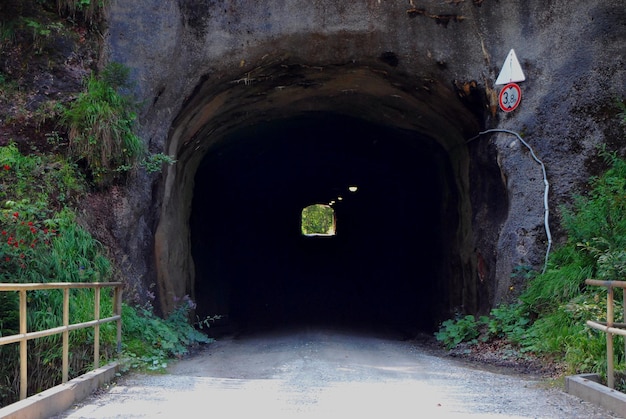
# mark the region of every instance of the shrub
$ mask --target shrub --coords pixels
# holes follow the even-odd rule
[[[450,349],[455,347],[462,342],[466,342],[475,343],[480,334],[479,325],[473,315],[467,315],[458,318],[455,320],[450,319],[443,322],[439,330],[435,334],[436,339],[444,344],[446,348]]]
[[[168,359],[175,357],[179,358],[188,353],[190,347],[203,343],[209,343],[213,340],[195,329],[189,321],[189,315],[196,305],[186,296],[171,314],[165,319],[156,316],[151,308],[138,308],[127,305],[123,305],[123,333],[124,339],[123,348],[126,368],[146,369],[152,371],[162,371],[167,367]]]
[[[143,141],[132,131],[136,116],[133,103],[128,96],[124,96],[119,92],[127,86],[128,70],[118,64],[112,63],[103,70],[101,77],[89,76],[86,82],[86,89],[64,112],[63,120],[69,131],[70,151],[75,158],[85,162],[96,186],[106,186],[112,183],[121,173],[134,165],[144,152]]]
[[[481,317],[481,321],[487,326],[487,334],[486,339],[495,338],[506,338],[515,344],[520,344],[524,341],[527,332],[527,328],[531,321],[525,306],[517,302],[516,304],[502,305],[491,310],[490,316]]]
[[[0,149],[0,282],[47,282],[51,280],[76,281],[107,277],[110,272],[110,265],[104,256],[102,247],[81,226],[77,225],[73,211],[60,205],[71,203],[84,192],[83,182],[74,167],[55,156],[31,155],[22,155],[13,143]],[[50,196],[62,197],[63,202],[53,200]]]
[[[86,230],[76,223],[74,211],[65,206],[82,195],[84,182],[73,167],[57,156],[21,154],[14,143],[0,148],[0,282],[24,283],[37,282],[77,282],[106,281],[111,279],[112,269],[102,247]],[[60,383],[61,348],[59,335],[54,335],[29,341],[29,394]],[[40,330],[62,325],[62,292],[58,290],[39,290],[28,292],[28,323],[30,330]],[[5,377],[0,383],[0,404],[10,403],[17,397],[19,363],[17,356],[17,344],[1,347],[0,377]],[[72,350],[69,376],[74,377],[85,372],[93,362],[93,330],[84,329],[70,332],[70,343]],[[18,293],[1,292],[0,297],[0,335],[16,334],[18,328]],[[93,290],[72,290],[70,301],[70,322],[90,321],[94,309]],[[104,356],[111,355],[115,336],[111,325],[103,325],[101,329],[102,352]],[[102,297],[102,316],[110,316],[112,312],[111,299]],[[64,202],[55,201],[51,196],[62,196]]]

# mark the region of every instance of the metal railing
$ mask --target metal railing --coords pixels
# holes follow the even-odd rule
[[[615,315],[614,310],[614,288],[622,288],[624,295],[624,302],[626,302],[626,281],[607,281],[588,279],[584,282],[588,285],[597,286],[602,286],[607,288],[607,307],[606,322],[596,321],[587,321],[586,324],[591,328],[602,331],[606,333],[607,361],[607,386],[612,389],[615,387],[614,373],[614,354],[613,335],[616,334],[626,337],[626,323],[615,323],[614,320]],[[626,319],[626,303],[624,306],[624,319]],[[626,339],[625,341],[625,354],[626,352]]]
[[[19,334],[0,337],[0,346],[18,342],[20,346],[20,400],[27,398],[27,341],[57,334],[62,334],[62,383],[68,382],[69,359],[69,331],[91,327],[94,327],[94,358],[93,369],[99,368],[100,348],[100,324],[117,321],[117,350],[121,352],[121,334],[122,292],[123,282],[109,282],[107,283],[42,283],[22,284],[0,283],[0,292],[7,291],[19,291]],[[55,289],[63,290],[63,326],[38,331],[28,332],[27,317],[27,291]],[[69,324],[69,313],[70,289],[78,289],[81,288],[94,288],[94,315],[93,320],[74,324]],[[100,319],[100,303],[101,289],[114,287],[113,302],[113,316]]]

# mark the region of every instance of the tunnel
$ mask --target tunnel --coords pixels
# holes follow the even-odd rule
[[[556,239],[563,239],[558,209],[549,216],[547,206],[571,203],[571,196],[597,168],[595,145],[614,137],[611,107],[603,106],[608,92],[617,97],[623,88],[623,64],[616,36],[622,33],[620,2],[536,2],[530,9],[525,2],[449,1],[398,2],[282,1],[183,1],[153,2],[150,8],[136,2],[111,2],[102,34],[102,50],[95,63],[117,62],[128,67],[133,100],[138,100],[136,131],[151,155],[165,154],[175,162],[154,173],[144,173],[140,165],[129,172],[110,209],[113,223],[94,216],[93,228],[104,236],[139,302],[153,304],[159,315],[168,316],[186,296],[198,303],[193,318],[217,314],[243,322],[321,319],[332,322],[376,319],[389,325],[409,323],[423,329],[460,314],[486,314],[497,305],[514,302],[527,284],[526,276],[516,274],[518,267],[540,269],[550,248],[547,222],[557,222]],[[334,237],[303,237],[299,228],[301,210],[312,203],[328,203],[342,192],[344,199],[334,205],[337,231]],[[498,79],[513,49],[525,75],[522,104],[513,112],[500,111]],[[519,133],[547,165],[550,194],[538,163],[521,142],[499,129]],[[345,186],[359,182],[357,193],[346,194]],[[565,86],[553,93],[549,86]]]
[[[429,138],[414,138],[417,134],[375,125],[367,121],[328,113],[274,121],[235,132],[224,141],[225,145],[208,152],[197,170],[190,223],[192,254],[195,264],[196,300],[203,316],[218,313],[228,313],[231,321],[240,326],[300,323],[321,323],[433,328],[439,305],[433,295],[441,299],[446,295],[440,263],[444,258],[445,231],[451,231],[459,215],[446,213],[445,208],[457,207],[441,201],[458,199],[443,192],[452,179],[451,170],[440,147]],[[307,205],[333,202],[336,219],[336,231],[334,236],[308,236],[301,233],[301,211]],[[353,193],[347,189],[351,186],[358,188]]]
[[[482,121],[451,87],[433,80],[394,79],[387,73],[368,66],[325,68],[281,63],[264,69],[265,80],[236,79],[228,86],[203,78],[170,130],[169,148],[177,159],[166,175],[161,218],[155,238],[160,302],[166,313],[186,293],[196,302],[196,318],[221,315],[220,324],[233,328],[248,329],[310,324],[386,328],[410,333],[431,332],[456,310],[476,310],[479,303],[479,286],[473,240],[470,183],[470,160],[466,139],[477,132]],[[332,235],[307,235],[302,232],[302,210],[317,203],[331,206],[336,229]]]

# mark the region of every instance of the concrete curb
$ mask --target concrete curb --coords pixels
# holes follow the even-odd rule
[[[600,384],[600,377],[596,374],[579,374],[581,375],[570,376],[566,377],[565,386],[566,392],[586,401],[613,412],[622,417],[626,417],[626,394],[617,391]]]
[[[115,378],[120,366],[117,361],[73,379],[64,384],[59,385],[52,388],[0,409],[0,418],[5,419],[43,419],[63,412],[70,408],[73,404],[82,400],[89,396],[97,389]]]

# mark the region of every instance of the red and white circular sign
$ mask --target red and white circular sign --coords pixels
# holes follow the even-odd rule
[[[499,105],[501,109],[505,112],[510,112],[516,109],[521,101],[521,90],[519,86],[515,83],[509,83],[503,87],[499,95]]]

